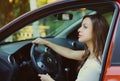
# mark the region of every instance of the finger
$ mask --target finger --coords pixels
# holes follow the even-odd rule
[[[32,40],[32,43],[37,44],[40,42],[38,40],[34,40],[33,42]]]
[[[32,42],[32,43],[36,43],[36,40],[35,40],[33,41]]]
[[[39,77],[43,76],[41,75],[43,74],[38,74]]]
[[[48,72],[46,75],[50,76],[49,75]]]
[[[33,44],[37,45],[39,44],[34,41],[32,41]]]

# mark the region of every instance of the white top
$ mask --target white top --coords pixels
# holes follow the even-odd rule
[[[83,66],[82,67],[79,71],[76,81],[99,81],[99,79],[101,71],[102,66],[100,64],[96,58],[92,58],[94,59],[87,59]]]

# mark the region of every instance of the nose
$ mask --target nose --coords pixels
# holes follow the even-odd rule
[[[81,28],[83,27],[79,27],[78,32],[81,32]]]

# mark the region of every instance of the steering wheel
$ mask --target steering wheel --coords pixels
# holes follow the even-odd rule
[[[46,52],[40,52],[39,48],[40,46],[41,45],[37,45],[33,44],[31,48],[30,55],[31,60],[34,68],[37,72],[41,74],[45,74],[48,73],[53,79],[57,79],[61,74],[62,70],[61,63],[61,59],[59,55],[57,53],[56,55],[54,51]]]

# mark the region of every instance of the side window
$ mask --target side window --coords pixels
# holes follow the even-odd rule
[[[119,59],[120,55],[120,36],[119,38],[120,34],[120,25],[118,25],[116,32],[114,44],[113,50],[112,54],[111,65],[116,65],[120,66],[120,57]],[[119,22],[118,24],[120,24],[120,19]]]
[[[97,5],[91,5],[82,7],[72,8],[71,9],[62,11],[55,13],[49,15],[40,19],[40,17],[38,20],[31,23],[22,28],[21,30],[17,31],[6,39],[5,38],[4,42],[11,42],[24,40],[33,39],[37,37],[61,37],[69,33],[70,33],[68,36],[69,39],[72,35],[72,38],[74,38],[72,34],[77,32],[73,30],[77,30],[80,25],[81,21],[83,16],[87,14],[93,14],[97,12],[101,13],[107,20],[110,26],[111,24],[111,22],[114,14],[114,10],[113,6],[110,5],[112,4],[106,4],[102,5],[102,6],[101,8],[101,4]]]
[[[85,14],[93,14],[97,12],[95,11],[93,11],[85,8],[81,8],[79,9],[67,10],[67,11],[56,13],[43,18],[36,21],[32,23],[25,26],[25,27],[11,35],[10,37],[5,40],[5,42],[11,42],[24,40],[29,39],[33,39],[37,37],[55,37],[64,31],[68,29],[74,28],[77,24],[81,22],[82,18]]]

